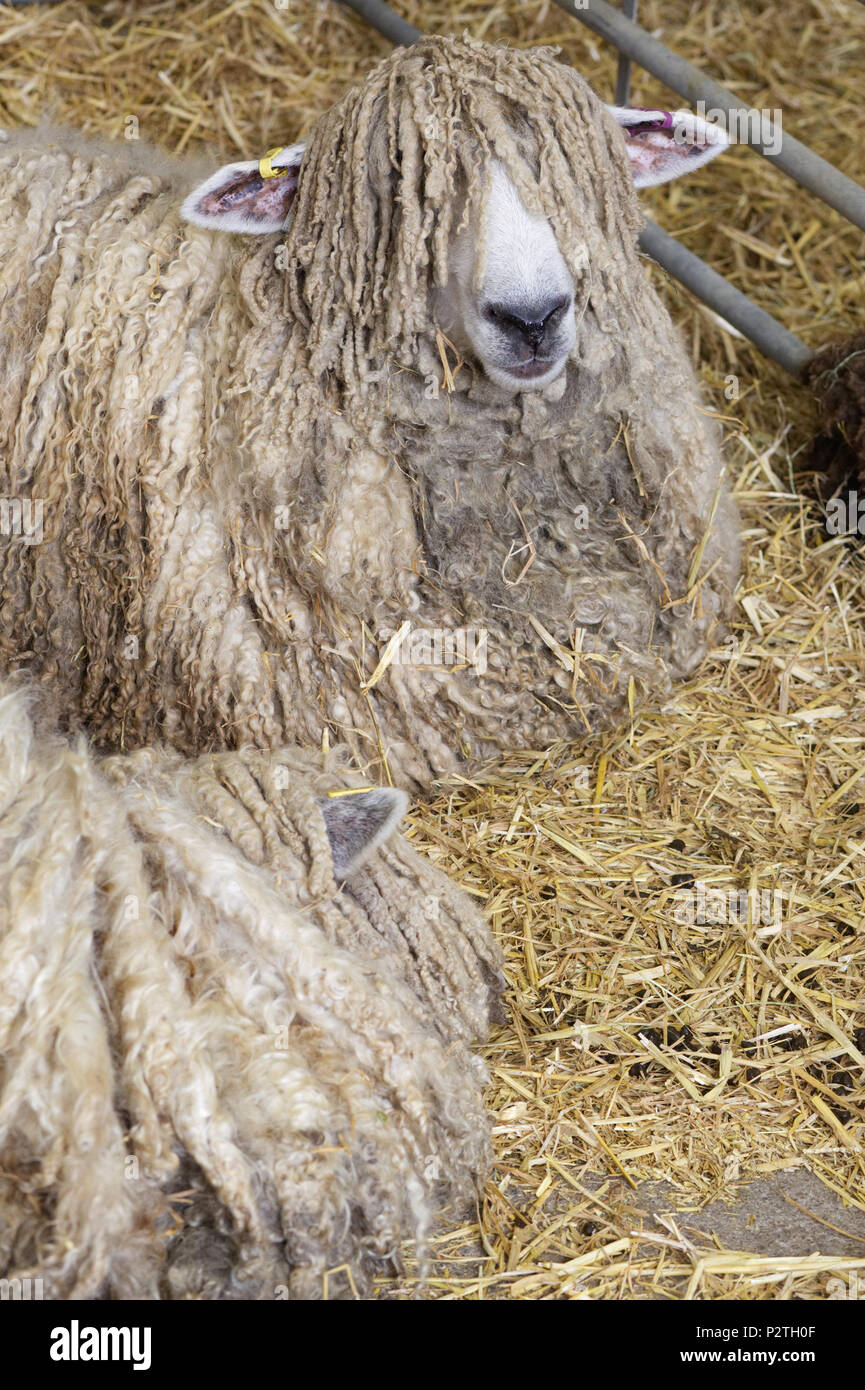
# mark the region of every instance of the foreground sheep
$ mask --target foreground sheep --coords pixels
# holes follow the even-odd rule
[[[173,164],[133,144],[113,149],[50,130],[12,134],[0,148],[0,488],[8,537],[0,549],[0,661],[24,666],[57,692],[66,725],[84,724],[105,748],[133,748],[156,736],[188,754],[212,747],[316,745],[332,730],[374,779],[426,782],[458,761],[514,746],[538,747],[603,725],[643,691],[658,697],[694,669],[721,629],[737,573],[736,513],[723,487],[714,424],[699,407],[693,372],[637,256],[637,185],[661,181],[712,156],[722,137],[687,113],[607,112],[582,79],[547,50],[519,52],[462,39],[430,39],[394,53],[316,125],[308,144],[202,178],[197,166]]]
[[[472,1195],[488,1164],[488,1130],[479,1095],[484,1070],[468,1049],[497,1008],[499,956],[485,926],[464,896],[397,837],[380,846],[404,807],[403,794],[384,791],[329,799],[325,792],[350,782],[337,764],[295,754],[227,753],[190,762],[150,749],[96,763],[84,747],[37,735],[22,691],[0,687],[0,1277],[42,1277],[45,1297],[293,1297],[338,1296],[397,1264],[402,1239],[424,1240],[436,1213]],[[338,889],[334,862],[349,881]]]

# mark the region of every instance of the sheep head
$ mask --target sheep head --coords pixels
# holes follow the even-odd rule
[[[548,52],[518,53],[464,40],[432,39],[393,54],[315,128],[307,160],[303,143],[273,150],[261,160],[227,164],[186,198],[182,211],[187,220],[216,229],[261,235],[286,230],[303,191],[308,163],[328,169],[331,215],[334,211],[333,182],[341,189],[340,232],[344,247],[347,224],[360,241],[361,260],[355,256],[350,312],[363,323],[368,306],[362,276],[372,291],[383,273],[410,256],[414,274],[401,282],[408,299],[416,277],[427,323],[437,328],[496,385],[510,393],[546,387],[560,374],[576,347],[583,300],[574,285],[588,265],[593,241],[618,233],[635,238],[639,222],[632,190],[663,182],[700,166],[726,146],[724,132],[693,114],[602,106],[573,69],[549,62]],[[557,140],[569,177],[557,176],[550,138],[570,97],[569,119],[584,127],[570,143],[564,130]],[[392,292],[371,295],[382,338],[392,343],[399,306],[392,304]],[[597,185],[599,177],[612,185],[626,213],[612,229]],[[327,246],[328,226],[322,223],[322,186],[314,170],[310,178],[323,248]],[[331,290],[346,279],[330,274]]]

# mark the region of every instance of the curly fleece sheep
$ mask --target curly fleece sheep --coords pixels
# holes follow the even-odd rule
[[[665,140],[655,181],[713,152],[692,121],[691,145],[673,147],[669,116],[606,110],[581,77],[546,50],[520,52],[464,39],[431,39],[393,53],[316,125],[306,146],[210,176],[140,148],[97,146],[60,131],[13,133],[0,148],[0,494],[14,521],[38,516],[42,543],[3,543],[0,656],[7,666],[22,665],[57,692],[65,727],[83,724],[104,749],[136,748],[156,736],[189,755],[214,747],[316,745],[331,732],[375,779],[424,784],[459,761],[516,746],[540,747],[609,723],[632,694],[662,695],[694,669],[722,628],[737,573],[736,515],[725,490],[713,422],[700,410],[693,373],[636,252],[640,215],[634,190]],[[462,238],[478,236],[491,187],[505,175],[528,216],[552,229],[574,298],[549,310],[571,355],[552,382],[501,385],[472,354],[459,369],[440,329]],[[257,223],[266,234],[251,240],[182,223],[183,198],[188,212],[215,226]],[[495,332],[519,331],[508,310]]]
[[[479,1096],[485,1069],[469,1050],[498,1008],[500,957],[483,921],[464,895],[397,836],[380,845],[404,807],[404,794],[383,790],[329,799],[327,791],[352,784],[338,760],[245,750],[192,759],[150,749],[97,762],[84,745],[36,733],[26,694],[7,685],[0,701],[0,1275],[43,1278],[45,1297],[316,1297],[330,1269],[329,1297],[348,1292],[345,1266],[359,1291],[373,1272],[399,1266],[401,1240],[424,1241],[438,1212],[474,1193],[488,1166],[488,1126]],[[349,881],[334,881],[334,858]]]

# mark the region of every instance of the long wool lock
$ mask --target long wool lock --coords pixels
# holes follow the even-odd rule
[[[153,748],[97,760],[81,739],[71,744],[36,728],[32,694],[0,686],[0,1267],[4,1278],[41,1279],[45,1298],[267,1298],[320,1296],[326,1271],[347,1265],[359,1291],[375,1273],[399,1268],[403,1239],[424,1246],[440,1207],[470,1199],[489,1169],[489,1138],[480,1096],[485,1070],[470,1048],[500,1013],[500,954],[470,899],[392,832],[405,806],[405,794],[386,790],[331,796],[357,782],[341,758],[249,749],[192,759]],[[351,1292],[344,1274],[330,1281],[331,1298]]]

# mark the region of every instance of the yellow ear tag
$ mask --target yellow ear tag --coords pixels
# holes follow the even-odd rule
[[[289,171],[283,168],[274,168],[272,164],[272,158],[281,152],[282,147],[276,147],[267,151],[265,155],[259,160],[259,172],[261,177],[266,179],[282,177],[287,175]]]

